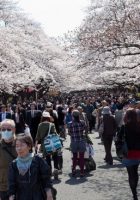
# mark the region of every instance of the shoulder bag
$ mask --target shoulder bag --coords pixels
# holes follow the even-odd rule
[[[62,148],[62,143],[61,143],[59,135],[56,133],[54,133],[50,134],[50,131],[52,126],[53,125],[49,124],[49,128],[48,135],[44,138],[44,142],[42,143],[44,143],[44,147],[47,153],[51,153],[55,152],[60,149]]]

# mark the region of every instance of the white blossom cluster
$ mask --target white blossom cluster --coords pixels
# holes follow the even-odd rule
[[[55,40],[48,38],[38,24],[31,19],[20,10],[15,3],[10,0],[0,0],[0,7],[1,5],[0,14],[0,21],[2,22],[0,28],[0,72],[1,76],[0,81],[0,91],[2,92],[13,93],[25,88],[29,87],[36,88],[41,82],[39,81],[43,79],[43,84],[46,83],[46,86],[50,85],[52,87],[65,87],[64,81],[65,77],[65,72],[63,75],[63,72],[67,65],[67,57],[65,52],[61,50]]]
[[[68,33],[62,42],[67,44],[63,49],[56,41],[46,36],[39,24],[35,22],[22,12],[12,0],[0,0],[0,72],[1,76],[0,81],[0,92],[13,93],[27,87],[37,88],[37,86],[45,83],[46,87],[59,88],[59,90],[67,92],[74,90],[83,90],[112,87],[121,85],[122,86],[128,85],[133,83],[139,86],[140,78],[140,8],[140,4],[139,0],[91,0],[91,4],[87,9],[87,16],[80,27],[73,32]]]
[[[77,35],[70,45],[77,50],[78,61],[77,68],[84,82],[90,83],[89,87],[99,88],[100,87],[107,88],[105,87],[123,86],[131,84],[140,85],[140,0],[101,0],[99,1],[91,0],[91,4],[87,10],[88,14],[78,31],[76,31]]]

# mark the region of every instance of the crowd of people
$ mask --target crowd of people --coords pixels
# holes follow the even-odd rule
[[[127,170],[129,183],[133,196],[133,200],[138,200],[137,190],[138,180],[138,167],[140,163],[140,102],[132,95],[125,95],[105,94],[100,96],[96,94],[86,96],[82,95],[66,96],[65,98],[50,102],[41,100],[39,102],[19,102],[7,105],[1,104],[0,121],[1,136],[0,147],[0,200],[32,200],[43,200],[41,199],[54,200],[56,197],[56,191],[53,187],[51,177],[53,176],[58,179],[59,174],[63,173],[63,154],[62,150],[64,141],[69,134],[70,138],[70,149],[72,153],[72,176],[76,176],[77,172],[76,168],[79,164],[81,178],[86,175],[85,172],[85,153],[87,150],[87,144],[92,144],[90,138],[90,134],[94,134],[94,131],[98,131],[101,142],[104,146],[105,154],[104,160],[108,166],[113,165],[113,158],[111,150],[113,140],[116,146],[116,153],[119,160],[123,163]],[[47,136],[53,134],[58,135],[62,144],[62,147],[49,154],[44,145],[44,141]]]

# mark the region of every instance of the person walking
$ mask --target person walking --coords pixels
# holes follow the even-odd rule
[[[73,110],[72,114],[73,118],[73,121],[69,123],[68,128],[68,132],[70,136],[71,140],[71,145],[70,143],[72,154],[73,154],[72,165],[72,175],[75,176],[76,174],[76,170],[78,155],[79,153],[79,158],[80,172],[80,176],[83,177],[84,175],[84,164],[85,166],[84,158],[84,154],[86,150],[86,141],[84,135],[85,130],[86,132],[86,125],[84,121],[80,120],[79,115],[80,117],[80,114],[78,110]]]
[[[52,185],[50,177],[50,168],[45,160],[40,157],[36,155],[35,157],[33,153],[32,154],[33,141],[31,137],[24,134],[19,134],[16,139],[16,147],[17,157],[11,164],[9,168],[9,175],[8,179],[9,185],[9,200],[47,200],[53,200],[52,187]]]
[[[42,147],[40,147],[43,153],[43,156],[46,160],[51,169],[52,169],[51,159],[52,161],[53,159],[54,167],[54,175],[57,176],[59,171],[59,170],[63,170],[59,168],[59,158],[57,150],[56,152],[48,153],[45,148],[44,145],[44,140],[45,138],[48,134],[57,133],[55,127],[54,123],[51,122],[51,117],[49,112],[44,111],[42,114],[42,118],[41,122],[38,127],[36,138],[35,146],[36,150],[38,149],[38,145],[40,142],[41,146]]]
[[[11,113],[6,111],[6,105],[3,104],[1,107],[0,118],[0,122],[1,122],[6,119],[12,119],[12,114]]]
[[[93,113],[94,107],[91,103],[91,99],[89,97],[86,101],[86,103],[83,108],[83,110],[86,114],[89,124],[89,132],[92,133],[92,129],[94,128],[95,122],[95,118],[93,121],[92,111]]]
[[[113,138],[115,136],[117,127],[114,117],[114,116],[111,115],[111,111],[109,107],[110,106],[105,106],[102,111],[103,119],[102,117],[103,123],[103,130],[102,139],[105,150],[105,156],[104,160],[105,160],[107,164],[112,165],[113,165],[113,160],[111,152],[111,150]]]
[[[138,171],[138,167],[140,163],[140,123],[138,120],[138,118],[136,110],[132,109],[131,110],[127,110],[125,115],[124,118],[124,123],[125,123],[123,131],[127,148],[127,155],[123,158],[122,162],[126,168],[127,169],[129,184],[130,188],[132,192],[133,198],[134,200],[138,200],[137,191],[138,180],[139,178]]]
[[[18,106],[16,106],[15,111],[12,117],[15,122],[16,126],[16,134],[23,133],[24,133],[25,127],[25,122],[23,114],[21,110],[21,108],[20,110]]]
[[[36,110],[36,105],[33,101],[33,103],[31,103],[30,108],[31,109],[26,112],[26,119],[25,121],[28,126],[29,126],[31,134],[32,137],[34,142],[35,142],[36,135],[37,133],[37,129],[41,119],[42,114],[41,110]]]
[[[1,122],[1,133],[0,150],[0,200],[9,200],[8,191],[8,171],[9,165],[12,161],[12,160],[16,158],[17,154],[16,154],[14,142],[15,138],[15,124],[13,120],[9,119],[6,119]]]

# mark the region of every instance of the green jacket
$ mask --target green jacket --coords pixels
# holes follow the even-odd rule
[[[2,140],[1,142],[0,140],[0,191],[7,191],[8,189],[8,174],[9,166],[13,159],[17,157],[16,150],[15,152],[15,147],[13,143],[6,143]],[[7,152],[6,150],[7,148]]]
[[[43,156],[47,155],[46,154],[46,152],[44,148],[43,141],[44,143],[44,139],[48,134],[49,130],[49,126],[51,125],[50,134],[55,133],[56,133],[55,125],[53,123],[47,122],[43,122],[39,124],[37,132],[36,139],[38,142],[39,143],[41,144],[41,149],[43,152]]]

